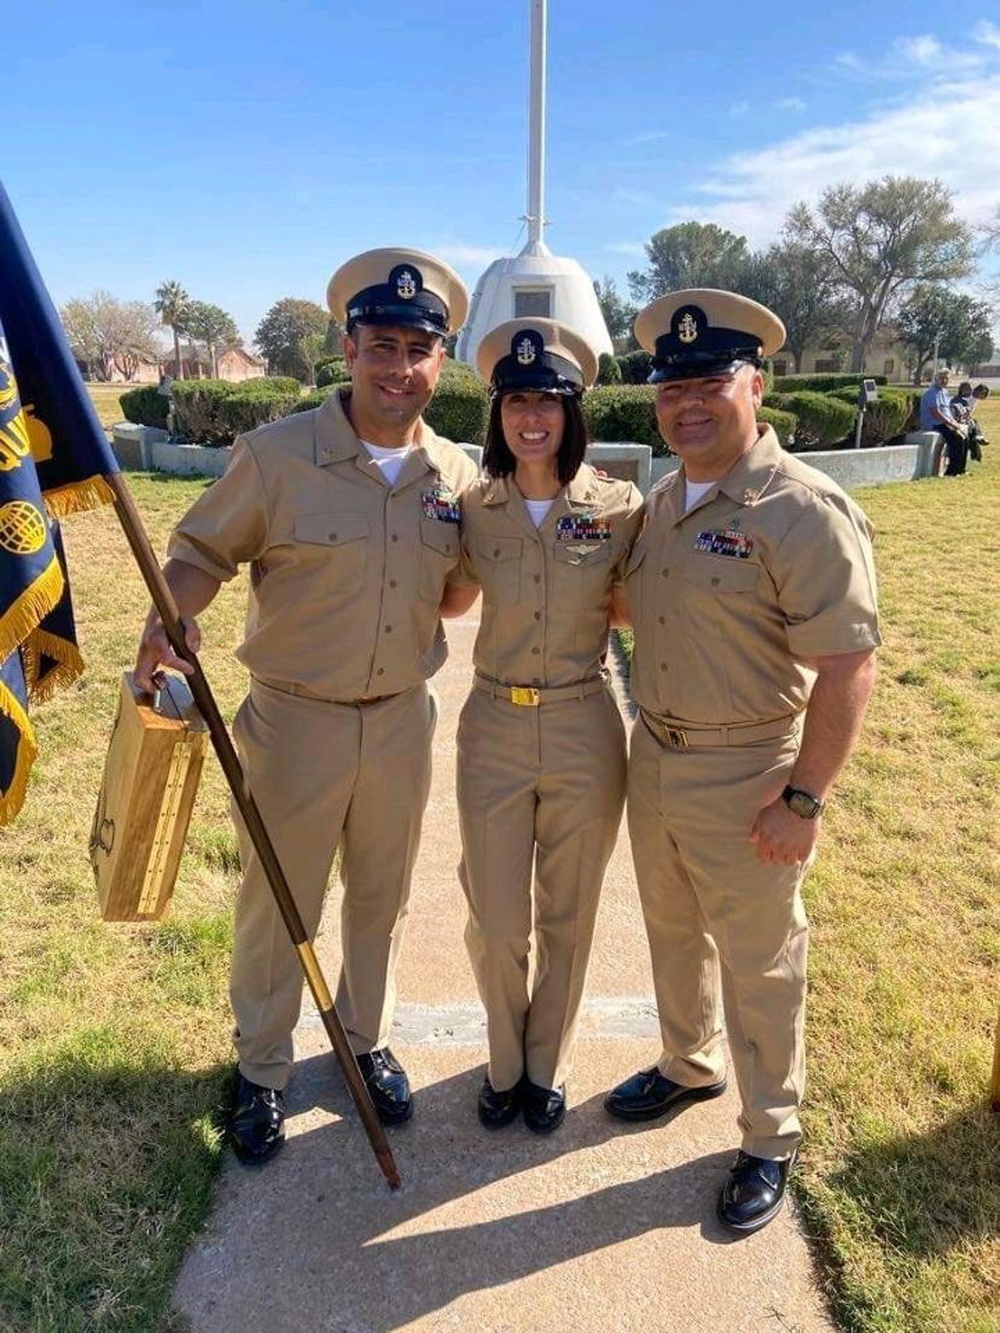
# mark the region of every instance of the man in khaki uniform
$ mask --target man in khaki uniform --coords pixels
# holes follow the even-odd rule
[[[636,319],[636,338],[653,356],[659,430],[683,465],[647,498],[645,527],[634,546],[625,578],[635,632],[632,691],[641,712],[632,734],[628,794],[629,828],[652,959],[663,1050],[657,1065],[628,1079],[609,1094],[605,1107],[624,1120],[648,1120],[726,1089],[719,996],[741,1100],[742,1147],[718,1200],[718,1216],[734,1232],[754,1232],[778,1213],[800,1137],[807,924],[799,889],[815,850],[825,800],[857,739],[874,680],[878,627],[870,526],[861,510],[831,479],[781,449],[772,430],[755,422],[763,391],[762,358],[780,348],[785,330],[770,310],[729,292],[691,290],[665,295]]]
[[[486,476],[463,495],[463,563],[453,581],[482,585],[482,619],[473,652],[475,674],[458,728],[458,800],[463,850],[460,877],[470,907],[465,939],[487,1016],[489,1063],[477,1110],[482,1123],[493,1130],[510,1123],[521,1109],[529,1129],[548,1134],[565,1116],[565,1092],[604,872],[616,839],[624,801],[626,756],[624,726],[604,665],[613,601],[637,524],[642,495],[633,484],[599,475],[584,460],[587,438],[579,399],[598,374],[597,356],[580,334],[549,319],[518,319],[491,330],[477,351],[477,370],[490,385],[492,409],[483,462]],[[529,952],[534,935],[536,968],[529,986]]]
[[[453,444],[436,436],[420,419],[438,381],[445,337],[462,323],[468,306],[465,289],[450,267],[419,251],[386,249],[364,253],[342,266],[328,284],[330,310],[346,329],[343,350],[353,379],[318,408],[257,429],[238,439],[226,474],[197,501],[172,534],[166,573],[195,650],[201,637],[193,620],[244,562],[252,567],[246,638],[237,655],[252,679],[233,729],[245,770],[310,937],[317,931],[334,854],[341,850],[343,963],[335,1002],[377,1110],[386,1124],[406,1120],[412,1108],[408,1079],[387,1045],[395,995],[394,977],[430,775],[430,750],[437,709],[425,681],[442,665],[447,651],[438,611],[448,574],[459,560],[458,493],[476,477],[476,468]],[[256,1164],[271,1157],[284,1142],[282,1092],[288,1078],[302,989],[300,965],[247,832],[237,818],[244,876],[237,905],[231,983],[239,1073],[231,1135],[239,1159]],[[135,679],[148,689],[159,665],[184,670],[153,611],[140,647]]]

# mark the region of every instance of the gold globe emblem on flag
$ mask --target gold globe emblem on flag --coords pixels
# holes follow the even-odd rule
[[[36,506],[25,500],[13,500],[0,507],[0,548],[16,555],[31,555],[42,549],[47,539],[48,531],[45,518]]]
[[[30,452],[31,444],[28,424],[19,398],[17,384],[9,367],[0,359],[0,472],[9,471],[19,466],[22,459]]]

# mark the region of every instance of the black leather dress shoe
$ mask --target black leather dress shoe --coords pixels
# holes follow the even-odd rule
[[[385,1124],[399,1124],[408,1120],[413,1113],[412,1096],[407,1075],[388,1047],[356,1056],[359,1068],[380,1120]]]
[[[562,1123],[566,1111],[565,1088],[550,1089],[538,1086],[525,1079],[523,1106],[524,1121],[528,1128],[537,1133],[542,1134],[550,1133]]]
[[[694,1087],[681,1085],[667,1078],[655,1067],[640,1071],[615,1087],[606,1097],[604,1103],[605,1108],[612,1116],[631,1121],[643,1121],[657,1118],[687,1103],[712,1099],[725,1093],[727,1084],[725,1078],[715,1084]]]
[[[500,1129],[511,1123],[517,1116],[521,1110],[523,1099],[524,1083],[521,1079],[512,1088],[497,1092],[486,1076],[479,1094],[477,1111],[480,1122],[488,1129]]]
[[[717,1202],[717,1216],[726,1227],[742,1234],[748,1234],[762,1228],[775,1217],[782,1207],[789,1172],[794,1162],[794,1157],[781,1161],[759,1158],[740,1150]]]
[[[244,1164],[259,1165],[270,1159],[283,1147],[285,1140],[284,1125],[283,1092],[254,1084],[238,1073],[233,1110],[229,1128],[230,1137],[236,1157]]]

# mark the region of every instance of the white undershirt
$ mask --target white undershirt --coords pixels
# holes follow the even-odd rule
[[[716,485],[716,481],[700,482],[693,482],[685,479],[685,512],[689,511],[696,503]]]
[[[530,499],[525,499],[524,503],[535,527],[539,528],[555,501],[555,498],[538,500]]]
[[[361,443],[379,467],[383,475],[390,486],[395,485],[406,458],[412,447],[408,445],[397,448],[378,446],[361,439]]]

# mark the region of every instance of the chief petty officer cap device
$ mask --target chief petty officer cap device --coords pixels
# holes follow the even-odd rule
[[[349,260],[334,273],[327,287],[327,302],[332,315],[350,334],[356,324],[393,325],[411,326],[444,337],[462,327],[468,311],[468,293],[459,275],[442,261],[427,253],[407,248],[381,248],[368,251]]]
[[[716,289],[688,289],[670,293],[653,302],[638,315],[633,329],[640,346],[653,355],[653,368],[648,383],[656,383],[679,379],[708,377],[727,373],[744,361],[757,366],[781,347],[785,338],[785,329],[780,319],[764,306],[746,297]]]
[[[480,342],[476,355],[476,367],[480,377],[489,383],[491,398],[514,392],[545,392],[569,396],[580,394],[595,381],[598,371],[598,358],[583,336],[555,320],[522,318],[505,322],[491,330]]]

